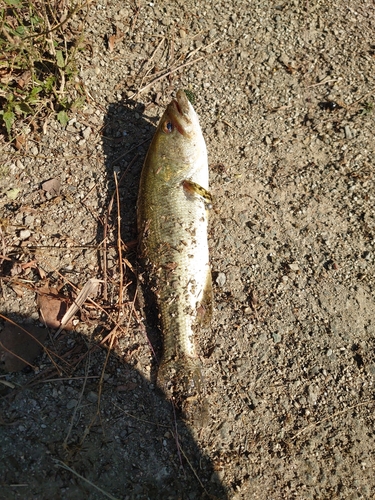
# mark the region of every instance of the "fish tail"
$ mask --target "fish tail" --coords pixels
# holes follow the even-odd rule
[[[175,406],[181,413],[184,419],[190,422],[201,425],[205,425],[208,418],[208,409],[207,402],[203,394],[203,381],[201,365],[199,359],[186,357],[182,359],[170,359],[162,362],[159,368],[158,375],[158,385],[167,395],[172,401]]]
[[[158,381],[160,388],[175,398],[176,397],[183,398],[192,397],[201,393],[203,384],[201,365],[199,359],[184,357],[185,358],[163,360],[158,371]]]

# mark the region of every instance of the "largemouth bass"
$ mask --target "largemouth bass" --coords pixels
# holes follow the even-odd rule
[[[141,260],[145,267],[149,285],[155,296],[160,318],[163,341],[163,356],[158,372],[158,383],[173,399],[180,409],[187,400],[193,400],[201,394],[202,379],[201,368],[195,345],[195,337],[200,325],[209,324],[212,308],[212,286],[207,237],[208,211],[212,200],[208,191],[208,166],[206,146],[199,123],[198,117],[184,91],[179,90],[174,100],[169,104],[160,121],[146,157],[141,176],[137,210]]]

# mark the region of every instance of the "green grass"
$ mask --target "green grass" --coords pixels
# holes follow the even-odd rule
[[[39,120],[47,114],[55,116],[64,127],[67,123],[69,110],[80,105],[83,100],[83,93],[76,81],[77,70],[75,62],[77,51],[83,47],[83,28],[76,29],[72,21],[73,16],[87,7],[88,1],[74,4],[69,0],[62,2],[51,0],[0,0],[0,123],[10,141],[21,132],[22,125]]]

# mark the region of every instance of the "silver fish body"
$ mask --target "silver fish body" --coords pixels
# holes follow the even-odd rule
[[[201,389],[201,368],[195,345],[195,338],[200,325],[209,323],[212,305],[212,287],[207,236],[209,195],[208,190],[208,164],[206,147],[196,112],[181,89],[168,106],[160,121],[146,157],[141,177],[137,210],[140,245],[140,255],[148,276],[148,282],[156,298],[161,324],[163,340],[163,356],[158,375],[159,384],[170,392],[175,400],[194,397]]]

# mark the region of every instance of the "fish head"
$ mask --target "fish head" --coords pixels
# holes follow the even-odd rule
[[[194,170],[201,168],[201,163],[207,162],[207,155],[206,146],[200,126],[198,116],[183,90],[179,90],[175,97],[167,107],[158,125],[150,150],[157,160],[158,165],[162,165],[162,168],[158,167],[158,174],[164,176],[166,181],[171,180],[182,180],[190,177],[194,174]]]

